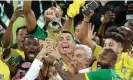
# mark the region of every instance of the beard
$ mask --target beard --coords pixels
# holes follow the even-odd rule
[[[101,67],[103,69],[109,69],[110,68],[109,64],[106,64],[99,62],[97,63],[98,67]]]

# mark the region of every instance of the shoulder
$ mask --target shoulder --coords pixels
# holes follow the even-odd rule
[[[38,26],[37,24],[35,28],[32,32],[29,33],[29,34],[34,36],[35,37],[39,39],[41,39],[45,40],[47,37],[48,36],[46,31]]]

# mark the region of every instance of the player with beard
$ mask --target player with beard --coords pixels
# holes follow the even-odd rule
[[[58,59],[58,61],[62,63],[64,69],[69,71],[72,72],[70,68],[72,67],[69,67],[70,63],[71,58],[72,60],[72,55],[75,47],[76,45],[75,41],[74,43],[74,38],[72,34],[68,31],[64,31],[66,30],[62,31],[62,32],[57,41],[57,47],[56,48],[58,49],[54,50],[53,49],[54,53],[51,55],[55,55],[54,56],[58,54],[59,52],[60,56]],[[43,59],[44,55],[43,55],[41,59],[38,59],[39,61],[43,62],[41,60]],[[55,75],[56,79],[58,78],[58,75]],[[52,60],[55,58],[52,59],[50,58],[47,59]],[[59,80],[62,80],[60,77]],[[46,63],[45,60],[44,63]],[[36,67],[32,68],[35,69],[35,68]],[[40,64],[42,65],[43,63]],[[51,66],[53,66],[52,64]],[[38,76],[37,74],[36,76]]]
[[[132,72],[133,74],[133,68],[131,66],[133,65],[133,61],[128,54],[128,52],[123,52],[124,46],[124,38],[120,33],[114,32],[107,32],[109,33],[105,34],[105,40],[103,49],[104,48],[111,48],[117,53],[118,57],[117,61],[115,66],[116,72],[121,78],[129,80],[133,75]],[[87,36],[88,31],[88,27],[87,26],[91,27],[91,24],[86,23],[90,21],[89,19],[91,18],[88,16],[84,15],[83,23],[81,25],[81,32],[79,36],[80,40],[83,44],[87,45],[92,49],[93,53],[94,56],[98,59],[100,53],[102,49],[102,47],[97,45],[90,39],[88,39],[88,34]],[[91,66],[93,67],[92,70],[96,70],[97,68],[96,64],[95,67]],[[95,64],[97,63],[92,63]],[[129,63],[131,64],[128,64]]]
[[[98,59],[99,66],[102,67],[98,70],[93,72],[82,74],[73,74],[68,71],[64,71],[62,68],[61,64],[57,61],[56,62],[56,58],[54,58],[54,57],[50,55],[46,57],[45,55],[44,60],[44,61],[49,64],[54,65],[56,69],[62,78],[64,80],[113,80],[111,79],[116,80],[123,80],[119,77],[118,77],[115,71],[114,67],[117,60],[117,54],[112,49],[108,48],[104,49],[103,50],[100,54],[99,58]],[[53,60],[50,60],[51,59]]]
[[[34,36],[26,36],[24,40],[24,44],[23,45],[24,49],[23,50],[25,54],[25,61],[24,61],[17,66],[17,70],[16,75],[11,79],[14,80],[18,80],[24,77],[26,73],[30,67],[33,61],[36,57],[40,50],[39,40],[38,39],[33,37]]]

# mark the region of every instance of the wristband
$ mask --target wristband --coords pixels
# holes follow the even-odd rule
[[[60,65],[62,70],[66,71],[68,70],[64,67],[66,66],[61,66],[57,60],[55,60],[53,64],[53,67],[57,62],[59,66]]]
[[[53,64],[53,67],[56,63],[60,64],[55,60]]]
[[[57,58],[56,61],[58,61],[60,64],[62,62],[62,58]]]

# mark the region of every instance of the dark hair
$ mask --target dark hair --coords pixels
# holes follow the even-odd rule
[[[24,42],[26,39],[27,38],[34,38],[34,39],[36,38],[32,35],[28,35],[24,37]],[[38,40],[37,37],[36,39]]]
[[[129,28],[122,26],[118,28],[120,34],[124,36],[126,39],[126,36],[129,36],[127,37],[132,36],[132,32]],[[125,35],[122,30],[122,29],[127,32],[128,35]]]
[[[124,42],[124,38],[121,34],[114,32],[107,32],[104,37],[105,39],[110,38],[114,40],[123,44]]]
[[[74,30],[75,32],[76,27],[82,23],[82,21],[79,22],[75,25]]]
[[[109,48],[104,48],[102,52],[102,55],[109,57],[111,57],[112,60],[116,61],[117,59],[117,55],[115,51],[113,49]]]
[[[22,26],[18,28],[17,28],[16,32],[16,36],[18,34],[19,30],[23,29],[27,29],[27,27],[26,26]]]
[[[67,33],[71,34],[71,35],[74,41],[74,36],[73,35],[70,31],[66,30],[63,30],[62,33]]]
[[[119,33],[118,28],[115,26],[111,26],[113,27],[108,27],[106,31],[107,32],[114,32]]]
[[[105,34],[107,34],[109,32],[115,32],[121,35],[125,38],[125,37],[124,33],[121,32],[117,26],[111,26],[113,27],[108,27]]]

